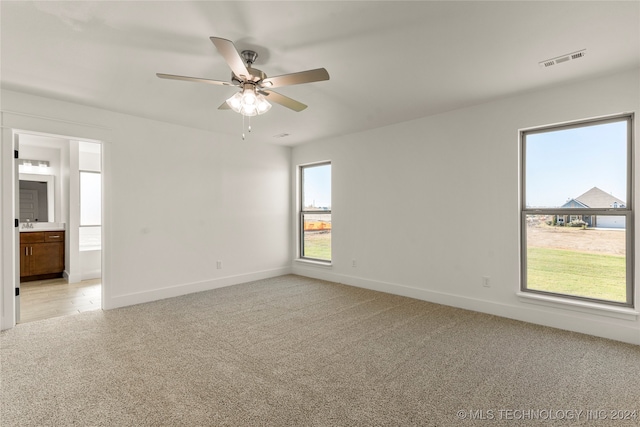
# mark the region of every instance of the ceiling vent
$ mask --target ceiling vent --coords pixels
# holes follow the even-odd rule
[[[545,68],[566,62],[584,57],[586,53],[586,49],[578,51],[564,55],[554,58],[539,62],[540,67]]]

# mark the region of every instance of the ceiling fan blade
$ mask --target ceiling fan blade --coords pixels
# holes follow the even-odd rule
[[[265,96],[268,101],[277,103],[294,111],[299,112],[307,108],[307,105],[301,103],[297,101],[276,92],[270,91],[259,91],[259,93]]]
[[[320,68],[318,69],[310,70],[267,78],[260,83],[265,89],[269,89],[279,87],[319,81],[329,80],[329,74],[325,68]]]
[[[223,57],[233,72],[238,77],[243,77],[247,80],[251,75],[247,69],[242,58],[235,47],[235,45],[229,40],[216,37],[210,37],[210,39]]]
[[[170,79],[188,81],[198,82],[212,84],[216,85],[233,86],[237,86],[229,82],[215,80],[202,78],[191,77],[176,75],[166,74],[160,73],[156,73],[157,77],[165,79]]]
[[[220,110],[226,110],[231,109],[227,103],[226,100],[217,108]]]

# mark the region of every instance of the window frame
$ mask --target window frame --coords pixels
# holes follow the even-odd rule
[[[304,256],[304,214],[325,214],[332,215],[332,209],[327,210],[311,209],[304,209],[304,169],[329,165],[331,166],[331,177],[333,172],[332,161],[321,161],[323,162],[311,163],[298,166],[298,188],[299,192],[298,196],[299,200],[298,207],[298,259],[306,261],[310,261],[330,265],[332,264],[333,255],[333,251],[329,260]],[[333,243],[333,239],[331,239],[331,244]],[[330,180],[333,184],[333,179]],[[333,233],[333,227],[331,231]]]
[[[100,185],[102,186],[102,172],[93,170],[80,169],[78,174],[79,196],[79,209],[80,213],[78,219],[78,227],[79,231],[84,228],[87,229],[97,229],[102,233],[102,224],[103,220],[102,216],[102,212],[100,212],[100,220],[99,224],[82,224],[82,208],[83,204],[82,195],[82,174],[95,174],[100,176]],[[79,246],[81,252],[84,251],[97,249],[95,248],[87,249],[83,246]],[[100,250],[102,247],[102,234],[100,243]]]
[[[625,113],[611,116],[583,120],[556,125],[552,125],[520,130],[520,265],[520,291],[526,294],[533,294],[544,295],[572,301],[583,301],[611,306],[634,308],[634,292],[635,288],[634,279],[634,208],[633,187],[634,176],[633,145],[634,113]],[[526,136],[531,135],[605,124],[625,121],[627,125],[626,178],[627,182],[626,193],[626,199],[624,207],[612,208],[529,208],[525,205],[527,200],[526,193]],[[620,302],[527,288],[527,215],[613,215],[625,217],[625,244],[626,302]]]

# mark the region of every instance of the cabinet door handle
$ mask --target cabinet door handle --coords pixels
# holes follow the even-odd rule
[[[34,248],[30,247],[30,255],[33,255],[33,249]]]
[[[25,256],[28,256],[28,247],[25,247]]]
[[[49,236],[49,238],[57,238],[61,237],[58,235],[54,235],[56,236]]]

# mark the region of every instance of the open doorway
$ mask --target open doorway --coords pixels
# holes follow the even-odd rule
[[[49,183],[49,194],[45,199],[49,214],[44,221],[32,212],[45,211],[40,207],[30,207],[24,216],[20,211],[20,296],[17,300],[16,321],[22,323],[101,309],[102,299],[102,147],[99,142],[79,140],[52,135],[19,133],[19,151],[18,168],[20,182],[27,179]],[[25,197],[25,206],[29,208],[31,194]]]

